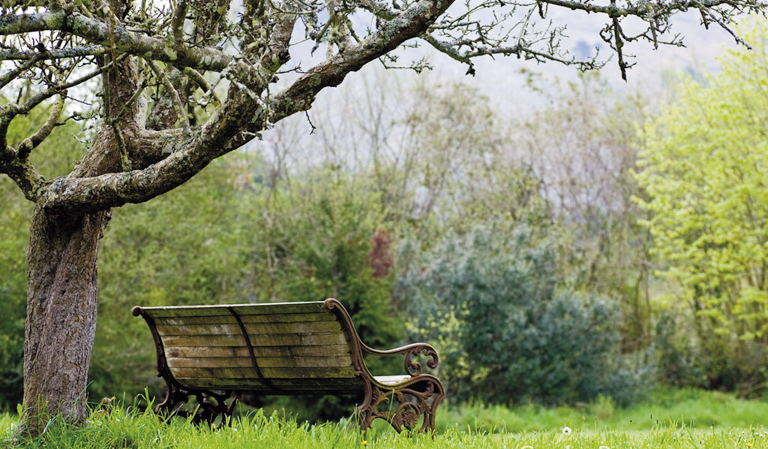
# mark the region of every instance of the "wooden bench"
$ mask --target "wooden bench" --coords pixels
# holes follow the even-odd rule
[[[438,354],[430,344],[417,343],[386,351],[372,350],[361,341],[346,310],[336,299],[318,302],[169,307],[134,307],[132,313],[145,319],[153,335],[156,347],[158,376],[165,380],[168,390],[164,401],[156,406],[159,413],[191,415],[194,422],[228,422],[238,399],[246,392],[267,395],[333,395],[356,394],[362,399],[355,411],[362,431],[367,430],[375,418],[386,419],[399,433],[403,428],[420,431],[435,429],[435,410],[446,395],[438,377],[422,372],[422,365],[413,358],[420,355],[427,358],[426,365],[434,370],[438,365]],[[363,360],[363,353],[381,356],[403,354],[405,375],[387,376],[372,376]],[[182,410],[189,400],[194,395],[199,405],[193,412]]]

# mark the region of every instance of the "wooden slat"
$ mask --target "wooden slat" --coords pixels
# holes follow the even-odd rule
[[[258,366],[262,368],[267,367],[339,367],[352,366],[352,361],[350,356],[332,357],[317,356],[319,357],[257,357]],[[167,358],[168,365],[172,368],[197,367],[205,368],[228,367],[253,367],[251,357],[235,357],[229,358],[217,357],[215,358]]]
[[[162,325],[157,325],[156,328],[160,336],[188,336],[233,335],[242,335],[242,330],[236,322],[229,324],[190,325],[180,325],[176,326]]]
[[[351,378],[347,379],[304,379],[300,380],[290,379],[273,379],[271,383],[278,388],[280,393],[295,391],[318,394],[330,392],[356,394],[363,390],[363,383],[360,378]],[[274,393],[279,391],[274,390],[258,378],[226,379],[176,378],[181,385],[192,388],[197,388],[218,390],[231,389],[243,391],[252,391],[268,393]]]
[[[309,346],[264,346],[254,348],[254,354],[258,357],[308,357],[317,356],[321,354],[328,357],[333,357],[346,355],[349,356],[350,352],[349,344],[341,344],[343,345]],[[249,353],[247,347],[243,346],[239,347],[170,347],[166,346],[165,351],[167,357],[189,358],[194,357],[201,357],[205,358],[218,357],[249,357]]]
[[[242,322],[246,324],[251,323],[278,323],[301,322],[328,321],[336,321],[336,316],[329,313],[296,313],[294,314],[276,314],[250,315],[240,316]],[[231,315],[225,316],[207,316],[203,317],[199,316],[183,317],[155,318],[155,325],[170,325],[174,326],[183,325],[208,324],[237,324],[235,317]]]
[[[316,321],[314,322],[265,323],[255,323],[243,324],[249,335],[260,334],[287,334],[318,333],[341,332],[341,324],[335,321]],[[156,329],[161,336],[206,335],[230,335],[241,334],[242,330],[236,322],[229,324],[211,324],[177,325],[157,325]]]
[[[355,377],[355,370],[351,366],[341,367],[303,368],[297,368],[269,367],[261,368],[261,372],[264,377],[270,379],[321,379],[350,378]],[[188,368],[171,368],[172,375],[177,378],[238,379],[254,378],[258,377],[254,368],[214,368],[190,367]]]
[[[233,347],[246,346],[245,338],[241,335],[229,336],[217,336],[202,335],[198,336],[180,336],[160,337],[165,348],[176,346],[194,346]]]
[[[211,358],[166,358],[168,365],[171,369],[178,368],[200,367],[201,368],[235,368],[239,367],[246,368],[252,368],[253,364],[251,359],[248,355],[247,357],[235,357],[227,358],[223,357]]]
[[[323,302],[294,302],[292,303],[273,303],[224,306],[217,305],[205,306],[168,307],[146,308],[141,308],[142,312],[153,318],[188,317],[227,316],[231,314],[229,309],[233,309],[239,315],[291,314],[294,313],[307,313],[332,314],[332,312],[324,308]]]
[[[343,333],[340,332],[336,333],[294,334],[256,335],[250,336],[251,344],[254,348],[258,346],[304,346],[335,345],[346,344],[346,339]],[[182,346],[217,346],[232,347],[245,346],[244,336],[240,335],[233,335],[229,336],[221,335],[197,335],[195,336],[169,336],[161,338],[165,347]]]
[[[347,342],[345,335],[340,332],[335,333],[296,334],[254,335],[250,335],[251,344],[254,348],[262,346],[320,346],[346,344]]]

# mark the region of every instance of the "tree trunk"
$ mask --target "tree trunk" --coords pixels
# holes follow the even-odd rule
[[[68,421],[82,421],[86,416],[85,394],[88,368],[95,334],[97,311],[97,246],[111,214],[107,210],[85,215],[53,215],[37,206],[32,221],[28,254],[28,303],[24,357],[24,401],[27,432],[32,435],[38,434],[50,416],[59,413]]]

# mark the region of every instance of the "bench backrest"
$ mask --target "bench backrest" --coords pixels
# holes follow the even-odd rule
[[[363,389],[363,383],[357,375],[355,366],[362,357],[356,333],[346,312],[338,301],[329,300],[322,302],[306,302],[213,306],[161,307],[134,308],[133,314],[143,316],[152,331],[157,348],[159,372],[166,368],[180,386],[195,389],[252,391],[261,393],[298,394],[328,394],[353,393]]]

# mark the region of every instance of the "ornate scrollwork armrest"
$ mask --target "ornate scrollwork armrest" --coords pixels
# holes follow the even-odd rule
[[[404,368],[406,373],[413,377],[418,376],[422,373],[422,367],[420,363],[412,359],[420,354],[430,358],[426,363],[429,368],[434,369],[438,367],[439,361],[438,354],[434,347],[425,343],[415,343],[393,349],[387,350],[376,350],[371,348],[364,344],[361,345],[364,352],[374,355],[380,356],[404,354]]]

